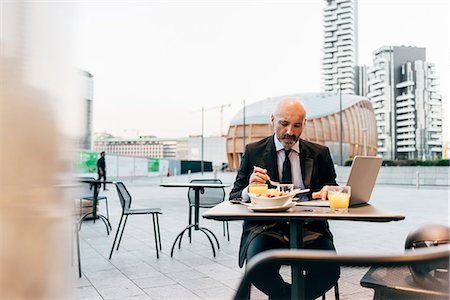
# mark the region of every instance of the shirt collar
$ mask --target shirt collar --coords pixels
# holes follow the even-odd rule
[[[274,133],[273,138],[274,136],[274,141],[276,149],[277,152],[285,148],[283,146],[281,143],[278,139]],[[299,141],[298,141],[290,148],[293,150],[298,153],[299,153]]]

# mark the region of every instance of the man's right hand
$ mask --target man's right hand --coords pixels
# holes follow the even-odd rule
[[[263,184],[267,182],[268,181],[267,170],[263,168],[255,166],[254,167],[253,172],[250,177],[249,182],[249,184]]]

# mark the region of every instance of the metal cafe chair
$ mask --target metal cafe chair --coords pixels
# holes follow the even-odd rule
[[[78,275],[80,279],[82,276],[81,262],[80,243],[79,233],[80,225],[80,220],[82,219],[78,219],[74,224],[74,231],[76,247],[77,262],[78,270]]]
[[[123,182],[116,182],[115,184],[118,194],[119,199],[122,207],[122,214],[119,222],[114,240],[109,257],[111,259],[118,235],[120,230],[121,231],[116,250],[118,250],[129,215],[152,215],[153,227],[155,242],[155,246],[157,258],[159,258],[159,250],[162,250],[159,223],[158,215],[162,213],[160,208],[149,208],[131,209],[132,198],[130,194],[125,186]],[[122,220],[125,215],[125,220],[121,229]]]
[[[82,195],[79,200],[79,204],[80,216],[84,213],[82,213],[82,208],[88,206],[83,206],[83,200],[87,200],[88,201],[93,202],[94,199],[93,194],[93,190],[96,186],[92,184],[88,184],[86,183],[82,185],[82,191],[81,195]],[[98,195],[97,200],[98,201],[104,200],[105,202],[107,218],[109,221],[109,209],[108,200],[106,196],[99,196]],[[97,180],[93,177],[80,177],[76,179],[83,180]],[[99,189],[100,187],[99,185],[97,188]]]
[[[265,251],[257,255],[250,260],[247,265],[246,271],[240,283],[236,293],[233,299],[249,299],[249,294],[251,283],[251,278],[265,267],[269,265],[289,265],[312,266],[345,267],[371,267],[375,266],[382,267],[415,267],[425,265],[439,265],[448,263],[450,255],[450,247],[446,245],[413,251],[409,251],[402,255],[337,255],[335,252],[322,250],[305,250],[301,249],[279,250],[281,249]],[[448,293],[434,293],[428,298],[448,299],[449,295]],[[410,299],[415,298],[415,291],[411,290],[408,298],[402,299]]]
[[[225,192],[224,188],[205,188],[204,193],[200,195],[200,208],[211,208],[220,203],[224,201],[225,197]],[[188,191],[189,215],[188,219],[189,225],[193,225],[192,220],[193,215],[192,212],[195,207],[195,192],[191,187]],[[193,183],[197,182],[208,183],[217,183],[222,184],[222,181],[219,179],[194,179],[189,182]],[[223,235],[227,236],[227,240],[230,241],[229,228],[228,221],[223,221]],[[189,239],[190,244],[192,240],[192,231],[190,228],[188,233]],[[180,237],[179,246],[181,243],[181,239]]]

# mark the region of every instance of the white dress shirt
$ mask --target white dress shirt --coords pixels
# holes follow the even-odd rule
[[[300,161],[300,157],[299,142],[297,141],[290,149],[294,151],[290,151],[289,156],[291,167],[292,184],[293,182],[295,188],[305,189],[302,177]],[[277,153],[277,162],[279,178],[282,179],[282,173],[283,165],[285,158],[285,153],[284,148],[280,141],[279,141],[274,134],[274,141]]]

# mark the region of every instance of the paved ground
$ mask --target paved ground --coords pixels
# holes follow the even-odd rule
[[[170,248],[177,234],[186,226],[188,217],[187,192],[186,188],[159,188],[160,178],[148,178],[125,182],[133,197],[133,207],[160,207],[164,213],[160,218],[160,225],[163,250],[158,260],[156,256],[151,218],[147,216],[130,216],[119,251],[115,251],[110,261],[108,257],[121,212],[120,206],[114,186],[110,186],[110,190],[104,193],[109,197],[111,222],[114,232],[108,236],[102,223],[89,221],[84,223],[80,233],[83,277],[74,282],[77,299],[231,299],[244,271],[237,266],[237,256],[242,222],[229,222],[231,242],[222,235],[222,222],[202,219],[201,224],[215,232],[219,240],[221,248],[214,259],[208,240],[199,232],[194,232],[192,245],[184,238],[180,249],[176,249],[173,258],[170,257]],[[338,253],[345,254],[354,253],[399,254],[403,252],[405,238],[410,231],[428,223],[438,223],[449,225],[449,188],[394,186],[376,186],[372,196],[372,203],[380,207],[406,215],[406,220],[398,222],[374,223],[335,221],[330,223]],[[359,281],[366,270],[351,270],[345,269],[339,282],[341,299],[372,299],[373,294],[371,290],[360,287]],[[235,173],[219,173],[218,177],[225,183],[233,183]],[[164,182],[175,181],[187,182],[189,178],[185,176],[164,178]],[[265,295],[252,288],[252,299],[266,299]],[[282,273],[289,277],[289,269],[283,269]],[[204,178],[213,178],[213,173],[205,174]],[[328,299],[333,299],[333,295],[329,292]],[[199,174],[191,177],[200,178]]]

